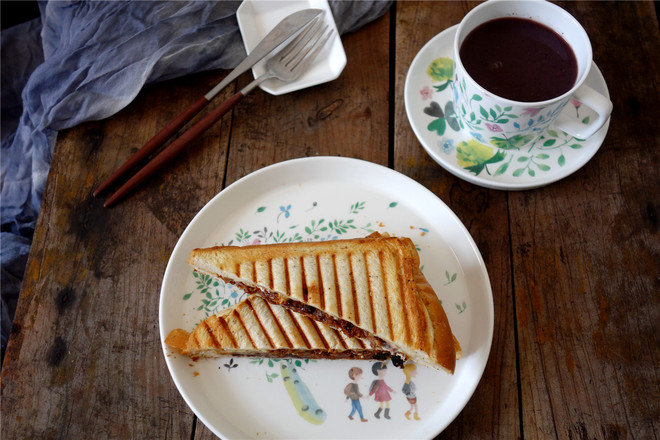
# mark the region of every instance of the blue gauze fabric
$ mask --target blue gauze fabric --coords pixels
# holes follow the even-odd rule
[[[2,61],[1,192],[0,207],[2,222],[0,246],[2,301],[2,348],[4,352],[11,327],[27,257],[38,214],[53,149],[58,131],[88,121],[107,118],[128,105],[146,84],[207,70],[233,68],[246,56],[235,15],[240,1],[150,1],[116,2],[52,1],[39,3],[41,18],[2,32]],[[354,31],[384,14],[392,1],[329,1],[340,34]]]

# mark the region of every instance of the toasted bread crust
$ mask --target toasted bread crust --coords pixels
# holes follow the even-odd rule
[[[446,314],[433,289],[426,279],[421,270],[416,269],[415,274],[415,278],[420,297],[426,306],[430,317],[430,322],[433,329],[429,334],[432,335],[429,342],[431,346],[430,351],[427,353],[431,359],[441,365],[446,369],[453,372],[455,368],[456,359],[461,356],[457,353],[457,347],[458,341],[452,333]],[[445,335],[451,335],[450,339]]]
[[[227,246],[193,250],[188,261],[196,270],[219,277],[230,283],[237,284],[273,303],[292,308],[316,320],[320,320],[350,335],[350,328],[357,327],[363,331],[352,334],[371,335],[387,350],[394,349],[410,359],[453,373],[457,354],[455,338],[451,331],[447,317],[437,297],[419,269],[419,257],[412,241],[407,238],[374,236],[359,239],[246,246]]]

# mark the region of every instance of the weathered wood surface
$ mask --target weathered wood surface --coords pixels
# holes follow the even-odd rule
[[[601,4],[567,2],[562,5],[575,15],[589,32],[594,50],[594,59],[607,81],[615,109],[607,138],[596,156],[576,174],[543,190],[510,194],[509,199],[512,271],[516,309],[523,428],[526,438],[544,438],[555,435],[559,438],[658,438],[660,434],[660,387],[658,361],[660,357],[660,250],[658,211],[660,207],[660,175],[655,166],[660,158],[660,132],[656,125],[660,83],[660,45],[656,17],[651,3],[623,2]]]
[[[660,38],[653,2],[559,2],[586,27],[594,47],[594,58],[607,81],[615,108],[608,135],[598,154],[578,172],[559,182],[533,191],[511,192],[484,189],[456,178],[434,163],[419,145],[406,118],[403,97],[404,80],[412,58],[432,36],[458,22],[477,2],[398,1],[388,15],[343,40],[349,63],[337,81],[276,98],[257,89],[170,167],[114,209],[106,210],[90,192],[152,134],[227,73],[210,72],[146,87],[133,104],[110,119],[82,125],[59,135],[13,331],[3,367],[1,430],[4,438],[215,438],[188,408],[171,381],[160,348],[157,315],[160,284],[172,248],[192,217],[218,191],[250,172],[279,161],[302,156],[335,155],[355,157],[390,166],[424,184],[449,205],[473,235],[489,270],[495,303],[495,332],[491,354],[483,377],[470,403],[438,439],[492,438],[625,439],[660,438],[660,333],[660,247],[658,211],[660,207],[660,131],[657,127],[660,80]]]

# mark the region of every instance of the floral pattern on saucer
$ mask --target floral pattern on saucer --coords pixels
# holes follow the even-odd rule
[[[585,141],[573,137],[562,131],[549,129],[535,142],[529,146],[521,147],[530,141],[530,135],[507,138],[498,135],[501,130],[498,124],[505,123],[518,116],[507,113],[507,107],[484,108],[480,106],[481,118],[477,118],[475,114],[467,114],[465,108],[460,116],[455,110],[453,96],[440,93],[448,89],[456,94],[456,86],[453,79],[453,59],[446,57],[441,57],[432,61],[425,70],[432,84],[425,84],[419,91],[422,101],[427,101],[429,105],[422,110],[431,118],[426,129],[439,137],[437,145],[445,155],[454,155],[459,166],[476,175],[483,173],[496,176],[508,173],[515,178],[525,174],[534,178],[538,172],[549,172],[554,167],[563,167],[566,163],[565,149],[581,149]],[[555,114],[539,114],[530,110],[525,126],[542,125],[548,120]],[[474,139],[468,139],[456,142],[455,138],[444,136],[448,129],[458,133],[466,129]],[[589,122],[591,115],[580,116],[581,103],[573,99],[571,103],[576,112],[576,117],[586,124]],[[472,99],[479,102],[482,97],[475,95]]]
[[[513,114],[510,108],[496,105],[491,108],[483,103],[484,99],[476,93],[471,99],[473,110],[455,108],[454,101],[460,87],[455,82],[452,42],[456,30],[455,26],[437,35],[422,48],[413,61],[407,75],[404,94],[407,115],[414,132],[425,150],[436,162],[456,176],[482,186],[498,189],[530,189],[545,185],[566,177],[577,170],[593,157],[600,146],[608,130],[609,122],[592,137],[586,140],[575,138],[547,123],[559,111],[570,111],[577,120],[585,125],[596,116],[592,109],[573,99],[564,108],[530,109],[522,118]],[[607,87],[601,73],[594,63],[585,83],[609,97]],[[534,126],[541,134],[502,136],[502,124],[508,124],[522,128]]]

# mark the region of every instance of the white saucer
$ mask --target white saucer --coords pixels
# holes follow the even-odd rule
[[[327,0],[245,0],[238,9],[236,14],[239,27],[247,53],[251,52],[268,33],[283,19],[289,15],[300,10],[312,8],[325,10],[323,17],[324,23],[334,30],[333,44],[328,44],[319,54],[311,67],[296,80],[288,83],[283,82],[277,79],[268,79],[258,86],[263,90],[273,95],[280,95],[334,80],[341,74],[347,62],[347,58],[331,11]],[[259,77],[266,72],[266,62],[269,56],[252,67],[252,72],[255,78]]]
[[[452,65],[447,61],[453,59],[453,39],[458,26],[453,26],[438,34],[427,43],[414,58],[407,75],[404,93],[406,112],[414,133],[427,153],[441,166],[459,178],[484,187],[506,190],[519,190],[530,189],[553,183],[575,172],[590,160],[599,149],[608,131],[609,121],[593,136],[586,140],[579,140],[551,126],[534,145],[518,150],[507,150],[495,147],[487,143],[473,143],[469,156],[462,150],[458,153],[457,148],[461,142],[472,139],[469,133],[460,128],[453,112],[453,70],[444,76],[446,80],[434,80],[426,71],[434,60],[445,58],[446,65]],[[609,98],[609,91],[600,70],[593,64],[586,82],[591,87]],[[583,121],[595,115],[592,110],[575,102],[571,102],[576,118]]]

